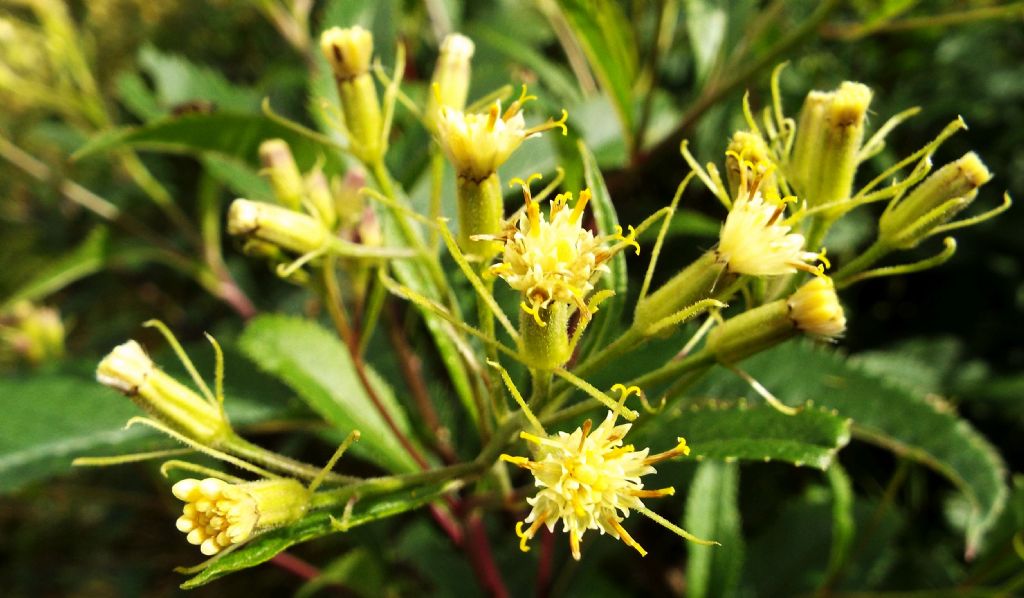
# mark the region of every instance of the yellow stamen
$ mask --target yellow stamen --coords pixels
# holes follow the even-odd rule
[[[526,469],[533,469],[534,463],[525,457],[517,456],[513,456],[505,454],[501,454],[499,458],[502,461],[510,463]]]
[[[672,496],[676,493],[674,487],[667,487],[662,489],[650,490],[635,490],[631,492],[632,495],[641,498],[658,498],[666,496]]]
[[[575,221],[580,218],[587,204],[592,197],[592,193],[589,188],[581,191],[579,198],[574,207],[572,213],[572,220]]]
[[[610,521],[611,525],[620,536],[623,542],[637,550],[643,558],[648,553],[635,541],[621,525],[620,522],[612,518]]]
[[[581,559],[580,546],[580,538],[577,532],[573,531],[574,532],[570,532],[570,537],[569,537],[571,552],[574,560],[578,561]]]
[[[567,135],[567,128],[566,124],[568,116],[567,110],[563,109],[561,117],[558,120],[550,119],[544,123],[525,130],[524,133],[526,137],[549,130],[557,128],[561,129],[563,135]]]
[[[520,521],[516,523],[515,531],[520,540],[519,548],[523,552],[529,552],[528,541],[533,538],[536,532],[544,522],[544,518],[537,518],[524,533],[522,529],[525,521]]]
[[[533,316],[538,326],[542,328],[547,325],[540,317],[539,310],[540,312],[540,305],[536,304],[533,306],[528,305],[526,302],[521,302],[520,305],[524,312]]]
[[[497,102],[489,108],[488,117],[486,128],[489,131],[493,131],[499,114],[500,104],[501,103]]]
[[[532,95],[528,95],[527,90],[527,86],[523,83],[521,90],[521,94],[519,98],[512,103],[502,116],[502,120],[507,121],[518,113],[526,102],[537,99],[537,97]]]

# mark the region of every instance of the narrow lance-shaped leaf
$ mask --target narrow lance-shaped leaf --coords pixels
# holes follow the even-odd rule
[[[848,420],[829,411],[816,408],[805,409],[794,415],[787,415],[765,405],[749,406],[744,402],[729,404],[713,401],[703,406],[686,409],[672,417],[660,415],[657,421],[657,430],[647,430],[659,436],[683,436],[691,447],[691,456],[698,459],[771,461],[782,461],[801,466],[809,466],[824,470],[830,466],[837,451],[848,443],[850,433]]]
[[[699,466],[689,491],[686,507],[684,528],[699,537],[713,539],[722,545],[715,546],[690,545],[688,549],[687,572],[687,597],[702,598],[708,596],[732,596],[737,592],[744,556],[744,548],[738,504],[739,468],[737,464],[717,461],[704,461]]]
[[[392,471],[411,471],[416,469],[415,463],[395,436],[360,382],[349,352],[339,340],[318,324],[299,318],[276,315],[265,315],[257,318],[250,323],[239,340],[240,349],[263,370],[279,378],[295,391],[308,405],[342,433],[359,430],[362,439],[352,447],[352,452]],[[370,378],[377,395],[403,434],[410,434],[409,422],[389,387],[374,373]]]
[[[605,340],[619,322],[628,290],[628,280],[626,262],[623,252],[619,252],[608,263],[610,271],[601,277],[597,289],[609,289],[615,292],[615,296],[602,303],[593,322],[587,332],[586,351],[603,346]],[[611,234],[620,224],[611,198],[594,156],[581,140],[578,145],[581,159],[584,167],[584,176],[587,186],[591,189],[592,197],[590,204],[599,234]]]
[[[604,89],[612,99],[620,118],[624,137],[633,139],[633,100],[632,87],[637,72],[637,48],[627,20],[618,4],[609,0],[588,1],[578,0],[558,0],[559,5],[586,55],[591,67]]]

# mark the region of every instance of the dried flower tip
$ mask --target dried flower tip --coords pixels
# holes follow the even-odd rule
[[[155,365],[142,348],[140,344],[133,340],[129,340],[113,349],[100,363],[96,373],[97,381],[104,385],[115,389],[129,396],[137,394],[151,372],[155,369]]]
[[[322,222],[306,214],[269,204],[241,199],[236,199],[229,208],[227,227],[228,233],[234,236],[243,236],[257,239],[278,246],[283,249],[300,255],[313,252],[322,248],[328,243],[330,234]]]
[[[637,451],[633,445],[624,445],[623,440],[631,424],[616,425],[616,415],[610,412],[604,421],[594,430],[589,420],[572,433],[560,432],[554,436],[538,436],[524,432],[520,436],[535,446],[535,460],[502,454],[503,460],[531,471],[540,490],[534,497],[526,499],[533,508],[525,520],[516,525],[522,551],[528,551],[527,543],[543,525],[552,531],[560,520],[563,531],[568,534],[573,558],[580,560],[580,543],[586,530],[598,530],[622,541],[645,556],[646,552],[626,531],[620,523],[634,510],[645,510],[641,499],[673,495],[674,487],[646,491],[640,477],[656,472],[651,463],[662,460],[660,456],[648,457],[648,449]],[[664,454],[666,459],[685,454],[683,441],[677,449]]]
[[[840,127],[852,127],[862,125],[865,118],[873,96],[872,90],[864,84],[847,81],[841,84],[832,97],[828,110],[828,119],[833,126]]]
[[[846,327],[846,319],[833,284],[830,278],[822,276],[811,279],[790,296],[788,300],[790,316],[798,328],[808,335],[823,340],[835,340],[844,334]]]
[[[368,72],[373,50],[373,37],[370,32],[359,26],[348,28],[334,27],[323,32],[320,39],[321,50],[338,79],[347,80]]]
[[[176,525],[179,531],[186,533],[188,542],[199,546],[203,555],[212,556],[230,546],[244,542],[256,533],[297,520],[305,512],[310,494],[299,482],[289,479],[278,479],[236,484],[231,484],[217,478],[208,478],[203,480],[187,479],[177,482],[172,488],[173,495],[186,503]]]
[[[502,113],[501,102],[497,100],[486,113],[466,113],[442,104],[437,124],[437,137],[443,149],[460,177],[480,182],[495,172],[526,139],[539,135],[544,131],[560,127],[566,134],[565,122],[568,114],[564,111],[561,119],[548,121],[538,126],[527,128],[521,110],[523,105],[536,97],[528,95],[524,85],[522,95],[506,110]]]
[[[790,232],[790,227],[780,223],[786,207],[784,202],[765,201],[758,191],[751,198],[742,193],[734,203],[722,227],[717,252],[719,261],[724,262],[731,273],[759,276],[772,276],[790,273],[800,270],[816,272],[816,268],[811,265],[818,259],[818,254],[803,251],[804,236]]]
[[[130,340],[113,349],[99,364],[96,371],[97,381],[126,395],[152,416],[183,435],[209,445],[214,445],[231,430],[220,408],[212,403],[213,399],[207,400],[159,369],[136,341]]]

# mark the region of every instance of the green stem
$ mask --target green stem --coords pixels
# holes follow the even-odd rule
[[[321,473],[321,468],[284,456],[254,444],[232,433],[218,448],[236,456],[253,462],[260,465],[304,479],[312,479]],[[324,478],[326,481],[338,483],[351,483],[359,478],[328,472]]]
[[[846,264],[832,276],[835,281],[840,282],[867,269],[872,266],[889,253],[892,250],[880,240],[876,240],[872,245],[855,259]]]
[[[503,420],[508,413],[507,405],[504,399],[502,384],[494,376],[484,376],[486,389],[491,398],[492,412],[497,421]],[[490,341],[496,341],[494,314],[482,298],[478,295],[476,299],[477,310],[480,328],[486,339]],[[487,342],[484,347],[488,361],[498,362],[498,353],[495,343]],[[494,278],[481,277],[486,293],[493,295]],[[486,431],[487,425],[487,417],[482,413],[480,419],[482,432]]]

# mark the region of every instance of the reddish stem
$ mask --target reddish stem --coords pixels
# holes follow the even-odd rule
[[[389,338],[397,353],[399,358],[398,362],[404,378],[420,414],[423,418],[425,424],[432,433],[436,451],[446,464],[454,464],[458,458],[451,446],[445,439],[446,433],[433,405],[423,376],[421,359],[414,353],[403,333],[393,306],[388,311],[388,326]]]
[[[508,598],[509,594],[501,575],[494,560],[486,530],[482,517],[479,513],[475,512],[468,515],[465,522],[466,528],[466,542],[465,551],[484,591],[494,598]]]
[[[545,527],[541,527],[540,550],[540,557],[538,563],[536,586],[536,597],[541,598],[549,596],[553,566],[554,546],[554,534]]]
[[[281,552],[271,558],[271,562],[275,565],[299,577],[308,581],[319,577],[321,573],[319,569],[306,561],[286,552]]]

